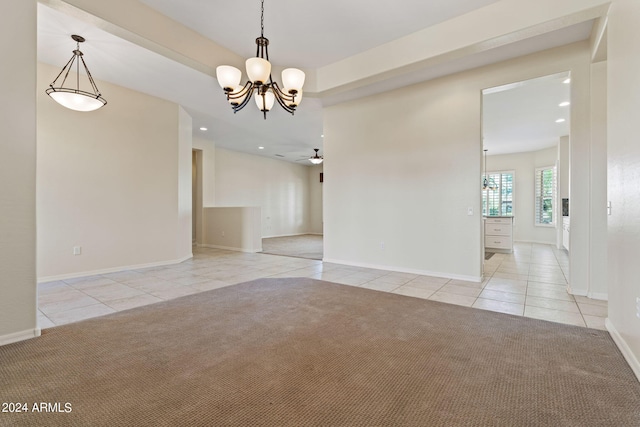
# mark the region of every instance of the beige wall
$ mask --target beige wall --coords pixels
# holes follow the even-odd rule
[[[514,192],[514,222],[513,237],[515,241],[551,244],[556,245],[556,227],[535,226],[535,169],[540,167],[555,166],[557,157],[557,146],[546,149],[537,151],[513,154],[487,156],[488,172],[495,171],[505,171],[510,170],[515,171]]]
[[[307,166],[282,161],[254,155],[216,148],[215,157],[215,207],[234,206],[260,206],[262,214],[262,237],[302,234],[309,232],[309,174]]]
[[[320,175],[323,171],[323,166],[321,164],[308,167],[309,175],[309,232],[315,234],[323,234],[323,195],[322,193],[323,185],[320,181]]]
[[[481,276],[481,231],[479,179],[481,172],[480,115],[481,89],[565,71],[572,71],[572,104],[571,133],[573,137],[572,156],[579,160],[588,157],[584,164],[571,170],[578,207],[582,204],[583,213],[576,226],[588,234],[589,198],[589,47],[587,41],[512,60],[328,108],[325,112],[324,141],[325,157],[332,159],[323,166],[328,178],[324,185],[325,259],[348,264],[364,265],[479,280]],[[585,253],[577,253],[577,260],[588,261],[588,244]],[[467,216],[468,207],[474,207],[474,216]]]
[[[176,262],[191,256],[191,198],[190,194],[191,166],[190,119],[176,104],[100,81],[98,86],[109,103],[102,109],[89,113],[76,112],[61,107],[43,92],[59,69],[39,63],[38,70],[38,161],[37,166],[38,276],[40,280],[84,275],[98,272],[124,269],[128,267]],[[71,254],[74,246],[82,246],[82,254],[78,256]]]
[[[202,163],[202,206],[215,206],[216,201],[215,196],[216,174],[215,163],[215,156],[216,152],[215,143],[209,140],[195,136],[192,138],[193,148],[201,151]]]
[[[0,105],[0,115],[2,122],[0,129],[0,242],[0,345],[37,336],[40,332],[36,322],[36,229],[35,206],[36,168],[36,107],[35,92],[36,70],[36,2],[32,0],[3,0],[0,4],[0,54],[5,60],[0,68],[0,78],[5,84]]]
[[[607,63],[605,61],[591,65],[591,115],[592,137],[590,160],[592,172],[590,176],[591,194],[590,207],[591,211],[590,222],[590,256],[591,262],[589,263],[590,281],[588,296],[592,298],[604,300],[608,300],[607,277],[607,245],[602,243],[607,241]]]
[[[607,326],[638,377],[640,379],[640,320],[637,316],[637,299],[640,295],[640,264],[637,257],[640,251],[640,149],[638,138],[640,127],[638,116],[640,109],[640,56],[637,49],[640,38],[640,3],[636,0],[615,0],[611,8],[608,28],[607,111],[608,192],[612,207],[612,212],[608,219],[608,277],[609,317]]]

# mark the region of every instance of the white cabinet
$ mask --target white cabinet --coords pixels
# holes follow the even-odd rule
[[[569,247],[570,225],[570,221],[569,217],[563,217],[562,226],[562,239],[563,247],[568,251],[569,251]]]
[[[492,251],[511,253],[513,248],[513,217],[486,217],[484,221],[484,237],[485,249]]]

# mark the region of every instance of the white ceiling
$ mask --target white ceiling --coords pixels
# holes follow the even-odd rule
[[[483,91],[483,143],[488,155],[505,154],[539,150],[557,145],[559,136],[569,135],[570,111],[570,105],[560,107],[560,103],[570,101],[570,85],[563,82],[569,77],[569,73],[560,73],[555,75],[542,77],[523,82],[519,82]],[[564,119],[564,122],[556,123],[557,119]]]
[[[265,0],[264,34],[270,41],[269,51],[271,60],[278,64],[301,68],[317,68],[348,57],[495,2],[498,0],[438,0],[434,1],[414,0],[388,1],[354,0],[342,1],[334,0],[312,1],[286,0],[273,1]],[[234,1],[222,0],[207,1],[201,0],[141,0],[142,2],[236,53],[244,57],[255,56],[255,38],[260,35],[260,2],[243,0]]]
[[[80,34],[88,40],[81,47],[94,78],[116,84],[176,102],[184,107],[193,118],[194,135],[215,141],[217,146],[271,157],[281,155],[280,159],[295,162],[313,154],[313,148],[321,148],[323,128],[322,107],[328,105],[522,55],[588,38],[591,31],[592,20],[448,62],[425,67],[340,94],[332,94],[323,98],[305,97],[293,117],[276,106],[269,114],[266,121],[252,104],[234,115],[214,77],[201,72],[107,32],[91,22],[72,17],[39,3],[38,12],[38,60],[61,68],[70,57],[75,46],[69,35]],[[265,36],[270,39],[270,59],[277,65],[313,68],[329,64],[432,25],[495,2],[497,0],[444,0],[427,2],[415,0],[401,0],[383,3],[362,0],[309,2],[281,0],[265,3]],[[255,39],[260,33],[260,5],[259,1],[183,0],[141,0],[142,2],[244,57],[255,56]],[[530,125],[521,132],[533,140],[549,138],[548,129],[544,136],[534,137],[534,132],[541,127]],[[507,123],[506,117],[500,122],[512,135],[522,123]],[[510,99],[510,110],[514,109],[515,99]],[[198,129],[203,126],[209,128],[205,133]],[[522,99],[525,108],[531,100]],[[108,108],[118,107],[109,102]]]

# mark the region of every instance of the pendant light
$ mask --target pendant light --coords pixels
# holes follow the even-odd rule
[[[79,49],[79,44],[85,41],[84,37],[77,35],[72,35],[71,38],[75,41],[77,46],[73,53],[73,55],[46,91],[49,96],[61,105],[72,110],[85,112],[96,110],[107,104],[107,101],[103,98],[94,81],[83,58],[83,54]],[[91,88],[91,92],[80,89],[80,63],[82,63]],[[64,87],[66,81],[69,74],[73,68],[75,62],[76,83],[75,87]],[[64,73],[60,86],[56,86],[56,83]]]
[[[305,79],[305,73],[299,69],[289,68],[282,71],[283,90],[272,78],[268,52],[269,40],[264,37],[264,0],[261,0],[261,36],[256,39],[257,50],[256,57],[247,59],[245,64],[248,80],[243,86],[239,85],[242,78],[242,71],[232,66],[224,65],[216,67],[216,77],[227,98],[227,100],[235,113],[244,108],[252,97],[255,99],[256,104],[266,120],[267,112],[271,110],[276,101],[286,111],[293,115],[302,97],[302,89]]]
[[[488,189],[489,190],[494,191],[498,188],[494,181],[488,177],[486,169],[486,163],[487,165],[486,158],[488,149],[484,149],[484,176],[482,184],[482,189],[483,191]]]
[[[318,153],[319,149],[315,148],[314,151],[315,151],[315,155],[309,158],[309,160],[312,164],[317,165],[322,163],[323,161],[323,157],[318,155]]]

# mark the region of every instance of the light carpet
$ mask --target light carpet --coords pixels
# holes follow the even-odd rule
[[[290,279],[262,279],[46,330],[40,338],[0,347],[0,397],[2,402],[49,403],[69,404],[71,413],[0,413],[0,426],[491,426],[640,426],[640,384],[606,332],[469,308],[309,279]]]

